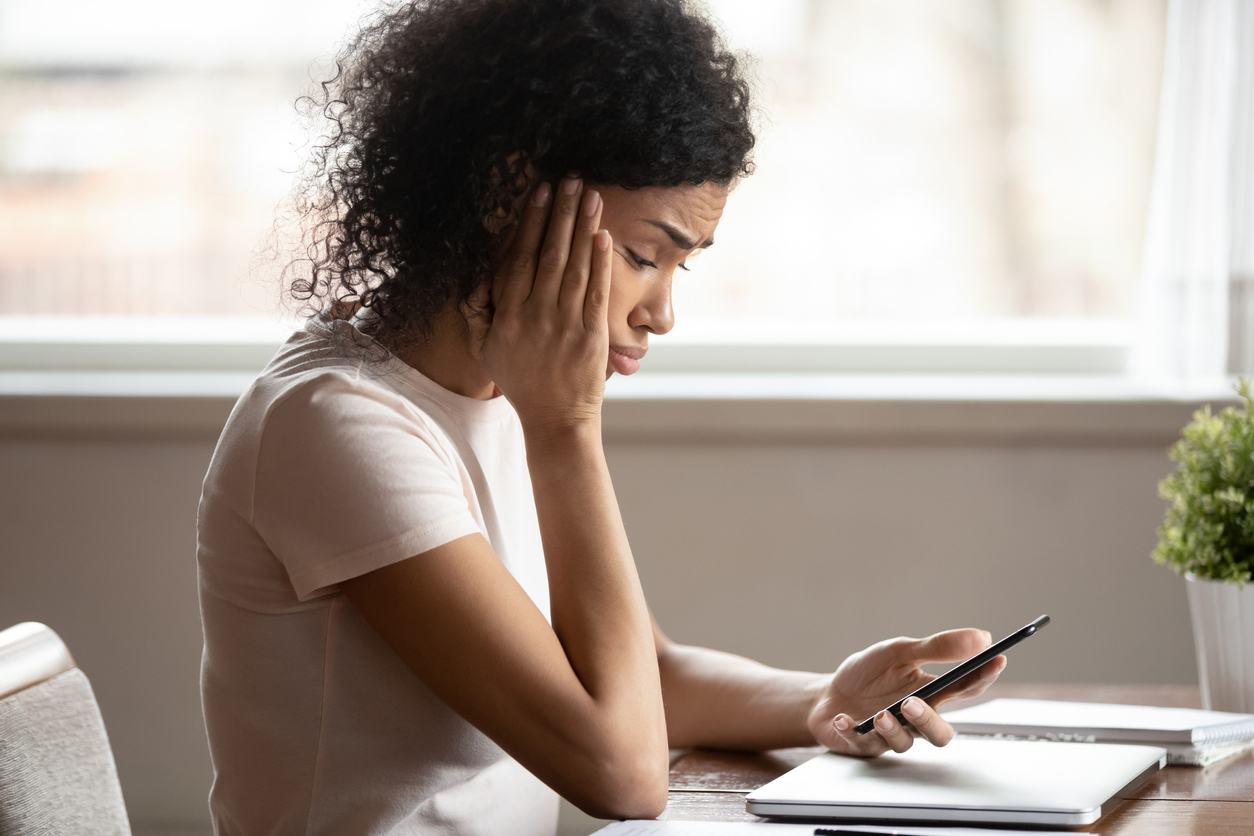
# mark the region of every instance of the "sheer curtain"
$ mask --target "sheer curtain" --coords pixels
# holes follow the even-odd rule
[[[1172,0],[1169,7],[1167,42],[1154,178],[1142,271],[1138,342],[1133,358],[1134,370],[1144,377],[1180,386],[1211,388],[1233,374],[1254,374],[1254,3],[1249,0]]]

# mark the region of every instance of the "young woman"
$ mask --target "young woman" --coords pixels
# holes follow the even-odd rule
[[[636,371],[652,336],[672,329],[671,280],[695,251],[712,245],[729,189],[752,168],[747,84],[710,25],[683,0],[417,0],[387,10],[357,37],[323,103],[334,129],[317,155],[318,181],[306,208],[317,222],[309,272],[292,290],[321,312],[289,340],[239,402],[218,444],[200,503],[198,554],[205,639],[202,695],[216,777],[210,799],[218,834],[553,833],[558,792],[594,815],[655,817],[667,802],[668,747],[705,746],[751,749],[815,744],[863,756],[908,749],[916,734],[943,746],[953,734],[931,703],[907,702],[908,729],[883,712],[873,733],[858,738],[851,725],[928,680],[920,664],[963,659],[989,643],[983,630],[961,630],[876,644],[825,675],[775,670],[728,654],[672,644],[650,619],[616,502],[599,435],[605,378]],[[1005,664],[999,660],[947,699],[981,692]]]

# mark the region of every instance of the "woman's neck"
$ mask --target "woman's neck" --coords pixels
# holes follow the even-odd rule
[[[450,302],[432,319],[429,338],[419,344],[397,352],[401,360],[444,388],[463,396],[483,400],[499,396],[499,390],[470,350],[470,332],[464,317],[455,303]]]

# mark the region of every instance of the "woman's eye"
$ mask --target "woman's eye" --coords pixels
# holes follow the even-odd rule
[[[630,250],[626,250],[627,254],[636,265],[638,269],[650,268],[657,269],[657,265],[653,262],[643,258]],[[684,263],[678,263],[677,267],[687,272],[691,269]]]
[[[652,262],[642,258],[628,249],[628,252],[632,259],[636,264],[638,268],[651,268],[656,269],[657,265]]]

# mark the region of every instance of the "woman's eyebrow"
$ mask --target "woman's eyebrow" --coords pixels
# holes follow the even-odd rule
[[[645,222],[664,231],[679,248],[688,250],[713,246],[715,240],[711,238],[699,245],[694,241],[683,231],[671,224],[658,220],[647,219]]]

